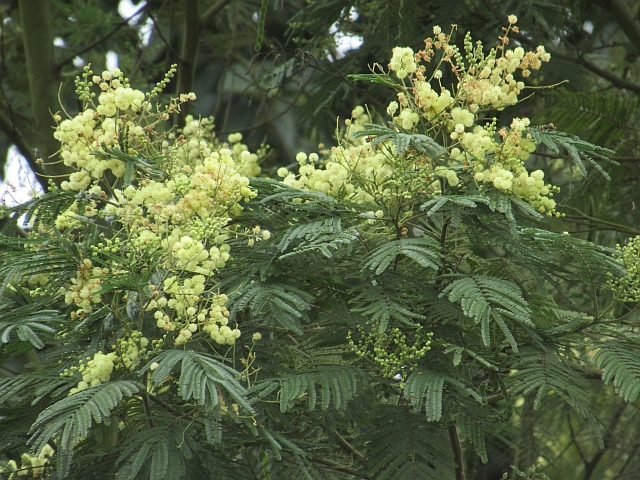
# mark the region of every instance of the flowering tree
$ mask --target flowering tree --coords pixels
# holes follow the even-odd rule
[[[550,58],[543,47],[507,49],[509,36],[518,29],[512,15],[496,47],[488,51],[466,34],[462,50],[437,26],[421,51],[396,46],[387,68],[374,64],[371,73],[353,76],[393,89],[395,96],[382,120],[360,106],[337,132],[337,146],[297,155],[298,168],[278,170],[279,180],[262,177],[259,162],[268,149],[250,152],[239,133],[217,139],[212,120],[187,117],[183,129],[163,128],[195,95],[183,94],[164,105],[157,98],[176,71],[172,68],[149,94],[134,89],[119,69],[97,75],[87,66],[75,85],[83,108],[76,116],[55,115],[60,160],[74,172],[57,188],[21,206],[3,210],[10,220],[0,264],[0,339],[12,354],[34,350],[30,366],[17,376],[0,379],[2,474],[78,478],[332,478],[467,478],[464,467],[490,459],[487,445],[498,440],[509,446],[526,417],[525,406],[574,413],[602,448],[609,439],[591,409],[588,381],[596,370],[629,403],[640,394],[640,369],[634,325],[626,326],[615,301],[599,298],[612,287],[624,300],[637,299],[637,269],[626,269],[635,253],[629,247],[618,260],[613,250],[546,228],[545,219],[561,214],[543,170],[530,171],[524,164],[537,145],[567,149],[578,168],[612,153],[549,127],[532,127],[528,118],[514,118],[504,127],[490,114],[515,105],[526,88],[525,81]],[[576,300],[572,309],[561,308],[555,298],[570,292]],[[514,476],[544,476],[514,469]],[[534,459],[526,468],[546,467]]]

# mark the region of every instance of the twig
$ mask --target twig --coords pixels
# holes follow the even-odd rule
[[[125,25],[128,24],[131,19],[138,15],[147,8],[145,1],[145,4],[141,7],[133,14],[127,18],[124,19],[120,22],[110,31],[98,39],[88,45],[73,53],[63,60],[56,65],[58,71],[65,65],[73,61],[73,59],[92,49],[98,45],[102,43],[108,39],[113,35],[121,28]]]
[[[22,156],[24,156],[32,170],[38,172],[42,171],[39,165],[36,163],[37,159],[31,148],[26,142],[23,135],[21,133],[17,128],[12,120],[6,117],[2,111],[0,111],[0,128],[17,148]]]
[[[455,476],[456,480],[465,480],[466,478],[464,470],[464,463],[462,451],[462,447],[458,435],[456,426],[455,424],[448,427],[449,436],[454,457],[455,464]]]
[[[314,455],[308,458],[313,462],[322,464],[331,468],[334,470],[339,471],[364,479],[370,479],[371,477],[364,475],[356,470],[346,466],[330,460]]]
[[[204,28],[209,21],[226,6],[232,1],[230,0],[221,0],[210,7],[207,11],[203,13],[199,20],[200,28]]]

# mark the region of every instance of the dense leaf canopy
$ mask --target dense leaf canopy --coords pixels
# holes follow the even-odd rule
[[[0,208],[0,476],[53,478],[398,479],[635,478],[640,467],[637,409],[640,390],[640,253],[638,119],[640,21],[637,1],[326,1],[226,0],[140,3],[127,14],[126,3],[22,0],[3,3],[0,36],[0,157],[13,144],[36,174],[43,191],[17,206],[6,193]],[[106,69],[106,53],[118,55],[119,68]]]

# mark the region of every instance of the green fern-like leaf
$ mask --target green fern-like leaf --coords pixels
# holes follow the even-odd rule
[[[45,344],[38,335],[36,331],[47,334],[55,333],[55,329],[45,323],[57,322],[61,322],[63,319],[56,310],[41,310],[33,312],[33,305],[27,305],[13,309],[10,313],[5,313],[0,321],[0,345],[9,343],[12,332],[16,333],[18,338],[23,341],[28,341],[36,348],[40,349],[44,348]],[[0,310],[5,311],[4,305],[0,305]]]
[[[490,322],[492,318],[498,325],[516,353],[518,346],[503,317],[507,317],[517,322],[533,327],[529,306],[522,296],[522,292],[519,286],[512,282],[494,277],[476,276],[471,276],[456,280],[445,287],[440,295],[441,297],[447,295],[450,302],[460,302],[464,314],[474,319],[476,323],[481,324],[481,333],[483,342],[486,346],[490,346]]]
[[[335,251],[342,245],[347,245],[351,243],[359,237],[359,233],[355,227],[351,227],[345,230],[341,227],[341,217],[334,217],[332,218],[292,226],[283,236],[278,246],[281,252],[285,252],[289,245],[296,240],[300,240],[296,246],[294,251],[280,256],[281,259],[313,251],[318,249],[326,258],[332,258]]]
[[[375,413],[379,415],[378,422],[374,422],[368,433],[368,452],[367,466],[370,472],[371,478],[386,480],[452,480],[454,471],[451,450],[445,431],[428,422],[425,416],[410,412],[408,408],[404,406],[399,408],[387,407],[378,408]]]
[[[640,357],[638,354],[640,346],[634,343],[625,342],[620,340],[613,340],[594,345],[594,347],[599,349],[594,356],[594,360],[598,368],[603,369],[602,378],[607,385],[613,380],[616,391],[626,402],[634,402],[640,394]]]
[[[392,318],[412,327],[417,326],[413,320],[418,319],[425,319],[423,315],[411,311],[397,299],[386,293],[379,285],[373,285],[361,292],[350,301],[350,312],[357,313],[366,318],[368,318],[371,325],[377,325],[380,333],[385,332],[389,322]]]
[[[560,153],[560,146],[566,151],[573,163],[584,177],[588,175],[582,159],[586,160],[600,172],[609,181],[610,177],[604,170],[592,157],[595,156],[606,160],[616,165],[618,164],[610,158],[614,153],[612,150],[601,147],[585,141],[576,136],[557,131],[551,128],[541,127],[537,129],[531,129],[527,131],[532,137],[537,144],[543,144],[554,153]]]
[[[118,473],[118,478],[133,480],[137,478],[147,478],[151,480],[158,480],[181,479],[187,472],[187,461],[193,459],[193,453],[190,447],[190,436],[182,430],[173,426],[166,426],[162,425],[142,430],[128,438],[126,447],[116,462],[121,464],[127,461]]]
[[[77,393],[57,402],[46,409],[39,415],[30,432],[32,436],[30,440],[33,450],[39,452],[55,435],[58,445],[57,464],[59,477],[64,478],[69,471],[74,447],[86,437],[93,422],[109,424],[111,411],[118,406],[125,397],[130,397],[142,388],[139,383],[126,380],[119,380],[98,385]]]
[[[480,421],[479,418],[474,415],[469,415],[463,412],[459,416],[459,423],[465,435],[473,447],[476,453],[480,458],[483,463],[488,463],[488,458],[485,437],[485,430],[492,430],[489,426],[485,427],[484,422]]]
[[[358,368],[347,366],[324,366],[309,372],[278,376],[274,379],[266,380],[255,385],[252,391],[261,391],[259,396],[263,398],[274,390],[274,385],[279,388],[279,395],[280,411],[283,413],[292,408],[296,401],[303,398],[307,399],[308,407],[310,411],[314,410],[317,404],[318,396],[315,385],[320,386],[321,410],[328,410],[332,399],[334,408],[338,410],[344,410],[348,404],[355,396],[365,382],[364,373]]]
[[[637,116],[638,98],[626,95],[622,95],[618,92],[609,91],[573,92],[567,89],[559,89],[552,92],[554,99],[554,105],[541,114],[538,119],[542,122],[552,122],[559,130],[578,134],[594,144],[598,145],[611,146],[623,138],[624,132],[634,130],[637,123]]]
[[[181,371],[178,383],[178,391],[181,397],[185,400],[193,399],[201,405],[213,408],[220,404],[218,386],[225,390],[245,412],[253,414],[254,410],[250,404],[247,397],[248,392],[236,379],[238,372],[222,363],[204,354],[191,351],[173,350],[168,350],[154,357],[151,362],[143,368],[142,372],[147,371],[152,362],[159,363],[151,375],[151,379],[158,385],[162,384],[175,366],[179,363]]]
[[[598,440],[600,448],[604,448],[603,440],[598,428],[599,422],[590,410],[585,381],[566,361],[550,350],[539,351],[531,350],[521,355],[518,361],[514,363],[513,368],[517,370],[510,380],[513,384],[509,391],[512,395],[521,393],[525,395],[537,391],[533,409],[538,409],[547,393],[553,391],[585,419]]]
[[[405,238],[386,243],[371,252],[364,263],[364,267],[373,270],[376,275],[379,275],[385,271],[393,260],[399,255],[403,255],[411,259],[423,267],[437,270],[440,266],[440,245],[434,240],[428,237],[423,237],[419,238]]]
[[[396,152],[403,153],[410,148],[430,156],[431,157],[441,156],[446,154],[446,150],[432,138],[426,135],[420,134],[406,134],[400,126],[392,122],[389,123],[394,127],[393,129],[385,126],[367,123],[363,130],[353,133],[354,138],[365,137],[372,137],[371,144],[375,145],[386,140],[392,140],[395,148]]]
[[[248,307],[255,316],[263,316],[268,315],[271,320],[279,326],[298,333],[302,333],[300,320],[304,318],[304,312],[311,308],[309,304],[314,298],[308,293],[289,284],[273,282],[267,285],[260,282],[251,283],[241,288],[237,295],[233,297],[231,301],[230,315],[233,319],[237,313]]]
[[[428,422],[437,421],[441,419],[443,407],[443,395],[445,382],[455,388],[458,393],[473,397],[477,402],[483,403],[482,397],[473,390],[464,386],[462,382],[446,375],[441,375],[423,368],[417,368],[407,378],[404,390],[404,396],[409,399],[413,407],[414,413],[419,413],[422,409],[424,405]]]

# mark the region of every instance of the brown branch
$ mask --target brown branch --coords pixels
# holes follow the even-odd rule
[[[631,227],[624,225],[617,224],[613,222],[598,218],[590,216],[584,213],[580,210],[576,208],[566,205],[562,205],[562,208],[568,209],[576,212],[579,216],[570,216],[564,217],[571,219],[580,220],[584,219],[585,221],[594,222],[601,224],[601,225],[610,227],[609,230],[619,231],[632,234],[640,234],[640,231]]]
[[[178,52],[174,50],[169,41],[163,35],[155,17],[152,13],[147,2],[148,11],[147,9],[147,14],[152,21],[154,27],[159,37],[165,45],[167,49],[170,53],[174,55],[179,63],[182,61]]]
[[[629,90],[636,92],[640,92],[640,84],[629,81],[614,74],[610,71],[602,68],[587,60],[580,54],[577,58],[573,57],[568,57],[555,54],[558,56],[572,60],[586,68],[588,70],[609,81],[616,87]]]
[[[466,478],[464,470],[464,461],[463,457],[462,448],[458,435],[456,425],[452,425],[448,427],[449,436],[454,457],[455,464],[455,480],[465,480]]]
[[[183,36],[177,75],[176,96],[189,93],[192,91],[195,63],[201,31],[201,27],[200,18],[198,12],[198,0],[184,0],[184,13]],[[179,124],[184,124],[184,120],[187,114],[188,108],[182,108],[179,115]]]
[[[330,460],[314,455],[315,456],[307,457],[313,462],[318,463],[329,467],[334,470],[349,474],[362,479],[370,479],[371,477],[364,475],[356,470],[346,466]]]
[[[640,23],[637,19],[637,15],[629,6],[625,1],[615,0],[590,0],[591,3],[598,6],[610,14],[611,17],[624,33],[629,40],[631,45],[634,50],[639,51],[640,47]]]
[[[73,59],[77,57],[99,45],[108,39],[112,36],[121,28],[125,25],[129,23],[130,20],[139,14],[146,9],[146,2],[143,6],[138,9],[135,13],[119,22],[113,29],[98,39],[77,51],[73,53],[61,61],[55,66],[58,71],[65,65],[73,61]]]
[[[199,21],[200,29],[203,29],[210,20],[221,11],[224,7],[228,5],[233,0],[220,0],[215,4],[210,7],[207,11],[202,14]]]
[[[35,172],[43,173],[39,164],[37,164],[37,159],[33,152],[32,148],[28,145],[23,136],[12,121],[0,110],[0,129],[6,134],[9,139],[17,148],[20,153],[27,161],[31,169]],[[38,181],[42,184],[41,177],[37,176]],[[46,187],[46,180],[45,183],[42,187]]]

